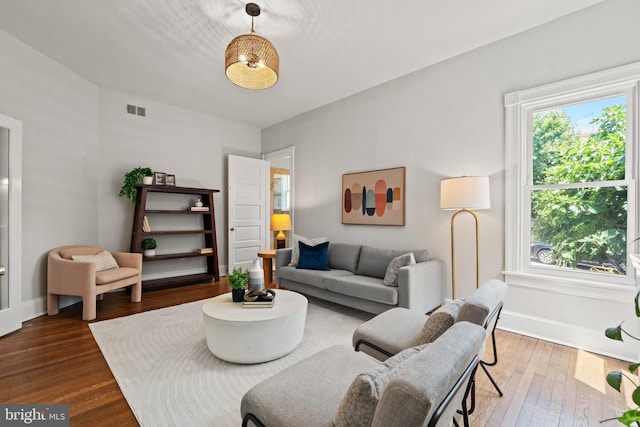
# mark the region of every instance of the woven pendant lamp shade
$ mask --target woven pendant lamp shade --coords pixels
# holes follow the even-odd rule
[[[241,87],[251,89],[263,89],[271,87],[277,82],[279,73],[279,56],[273,45],[265,38],[255,34],[253,26],[254,18],[260,15],[260,7],[254,3],[248,3],[245,8],[246,13],[251,17],[251,33],[234,38],[228,45],[225,54],[225,72],[228,79],[233,83]]]
[[[279,67],[279,57],[277,52],[273,45],[266,39],[253,33],[242,35],[235,38],[230,42],[226,50],[225,57],[225,62],[226,76],[230,81],[239,86],[250,89],[264,89],[272,86],[278,81]]]

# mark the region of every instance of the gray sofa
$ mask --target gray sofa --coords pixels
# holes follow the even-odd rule
[[[368,312],[378,314],[395,307],[402,307],[421,313],[428,312],[442,303],[443,294],[442,271],[442,263],[438,260],[431,259],[427,250],[398,250],[382,249],[356,244],[330,243],[328,250],[329,271],[300,269],[290,265],[292,249],[278,249],[276,253],[276,282],[282,287],[308,295]],[[413,252],[417,264],[401,267],[398,272],[398,286],[384,286],[383,281],[387,267],[392,259],[408,252]]]
[[[468,383],[478,363],[478,355],[485,338],[484,330],[479,326],[464,321],[450,328],[433,343],[401,353],[383,364],[346,346],[331,347],[281,371],[250,389],[241,400],[242,426],[290,427],[299,426],[317,427],[370,425],[374,427],[449,426],[456,410],[461,406],[466,419],[465,395]]]

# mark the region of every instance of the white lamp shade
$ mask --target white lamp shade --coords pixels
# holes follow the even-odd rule
[[[475,210],[490,209],[490,186],[488,177],[468,177],[464,176],[441,180],[440,208],[445,209],[455,210],[462,209]]]

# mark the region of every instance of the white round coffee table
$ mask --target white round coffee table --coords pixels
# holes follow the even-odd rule
[[[244,364],[259,363],[277,359],[293,351],[303,339],[308,299],[300,294],[290,291],[278,289],[276,293],[274,305],[270,308],[243,308],[241,303],[232,302],[231,292],[207,300],[202,306],[207,346],[216,357],[229,362]]]

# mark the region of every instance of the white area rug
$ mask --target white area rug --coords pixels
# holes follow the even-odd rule
[[[241,398],[252,386],[291,365],[334,344],[351,345],[351,336],[356,327],[373,316],[369,314],[310,298],[303,341],[295,351],[285,357],[266,363],[251,365],[238,365],[219,360],[208,351],[205,338],[201,307],[205,300],[90,324],[90,329],[133,412],[141,426],[241,426],[240,407]],[[279,397],[273,396],[276,403]]]

